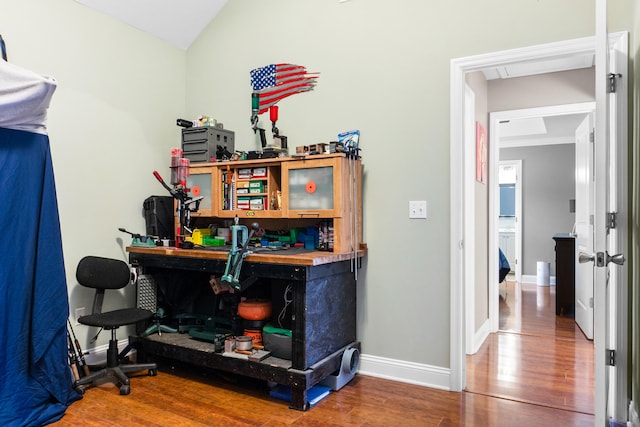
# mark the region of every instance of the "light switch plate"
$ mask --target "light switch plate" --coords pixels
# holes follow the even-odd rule
[[[409,201],[409,218],[415,218],[422,219],[427,218],[427,201]]]

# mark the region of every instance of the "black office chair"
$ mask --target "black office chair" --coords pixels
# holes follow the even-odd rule
[[[130,381],[126,374],[147,369],[150,376],[157,376],[157,367],[156,363],[134,364],[120,364],[120,360],[127,355],[118,353],[116,330],[121,326],[133,324],[150,319],[155,313],[139,308],[125,308],[102,313],[102,306],[105,290],[110,289],[120,289],[126,286],[130,281],[130,273],[129,266],[124,262],[119,260],[86,255],[79,263],[76,272],[77,281],[83,286],[96,289],[93,306],[92,314],[80,317],[76,320],[82,324],[111,330],[106,367],[76,381],[73,386],[80,394],[84,394],[87,384],[96,385],[105,377],[120,386],[120,395],[126,395],[130,394]],[[128,353],[131,347],[127,346],[123,353]]]

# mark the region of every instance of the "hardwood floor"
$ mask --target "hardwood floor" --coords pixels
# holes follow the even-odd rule
[[[594,369],[593,342],[586,339],[572,317],[555,316],[555,288],[509,282],[501,287],[500,310],[500,332],[491,335],[476,354],[467,358],[467,392],[499,397],[558,409],[594,415]]]
[[[83,398],[70,406],[62,419],[51,425],[58,426],[232,426],[421,426],[515,426],[522,427],[548,425],[577,426],[592,426],[594,422],[592,403],[593,380],[589,363],[593,363],[586,340],[581,340],[575,329],[571,336],[571,322],[551,320],[537,308],[539,302],[549,305],[554,295],[537,295],[537,290],[522,289],[521,304],[517,301],[515,288],[508,288],[505,308],[511,313],[504,317],[503,331],[485,343],[478,354],[468,359],[469,392],[449,392],[359,375],[342,389],[331,394],[307,412],[290,410],[285,402],[269,397],[267,385],[262,382],[215,372],[205,372],[182,365],[161,364],[157,377],[140,376],[132,379],[130,396],[120,396],[116,387],[108,383],[88,390]],[[522,309],[522,315],[517,315],[517,303]]]

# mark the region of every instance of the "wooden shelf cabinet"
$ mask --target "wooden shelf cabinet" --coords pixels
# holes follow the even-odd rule
[[[312,224],[318,220],[329,220],[333,225],[334,236],[333,251],[341,253],[357,250],[362,239],[362,164],[360,160],[351,159],[340,153],[299,158],[295,157],[224,162],[194,165],[190,167],[190,181],[199,194],[205,197],[201,203],[199,212],[191,216],[202,217],[257,220],[261,219],[290,220]]]
[[[218,193],[211,196],[215,201],[216,208],[215,216],[222,218],[248,217],[263,218],[282,218],[282,210],[278,201],[281,194],[281,167],[279,162],[267,161],[240,161],[238,162],[226,162],[214,164],[214,174],[217,178]]]

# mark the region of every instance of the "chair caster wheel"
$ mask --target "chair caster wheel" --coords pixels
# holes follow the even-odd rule
[[[149,369],[148,374],[150,376],[157,376],[157,369]]]
[[[81,385],[78,385],[74,387],[75,390],[78,394],[83,395],[85,394],[86,390],[85,386]]]
[[[130,385],[122,385],[120,388],[120,395],[129,395],[130,393]]]

